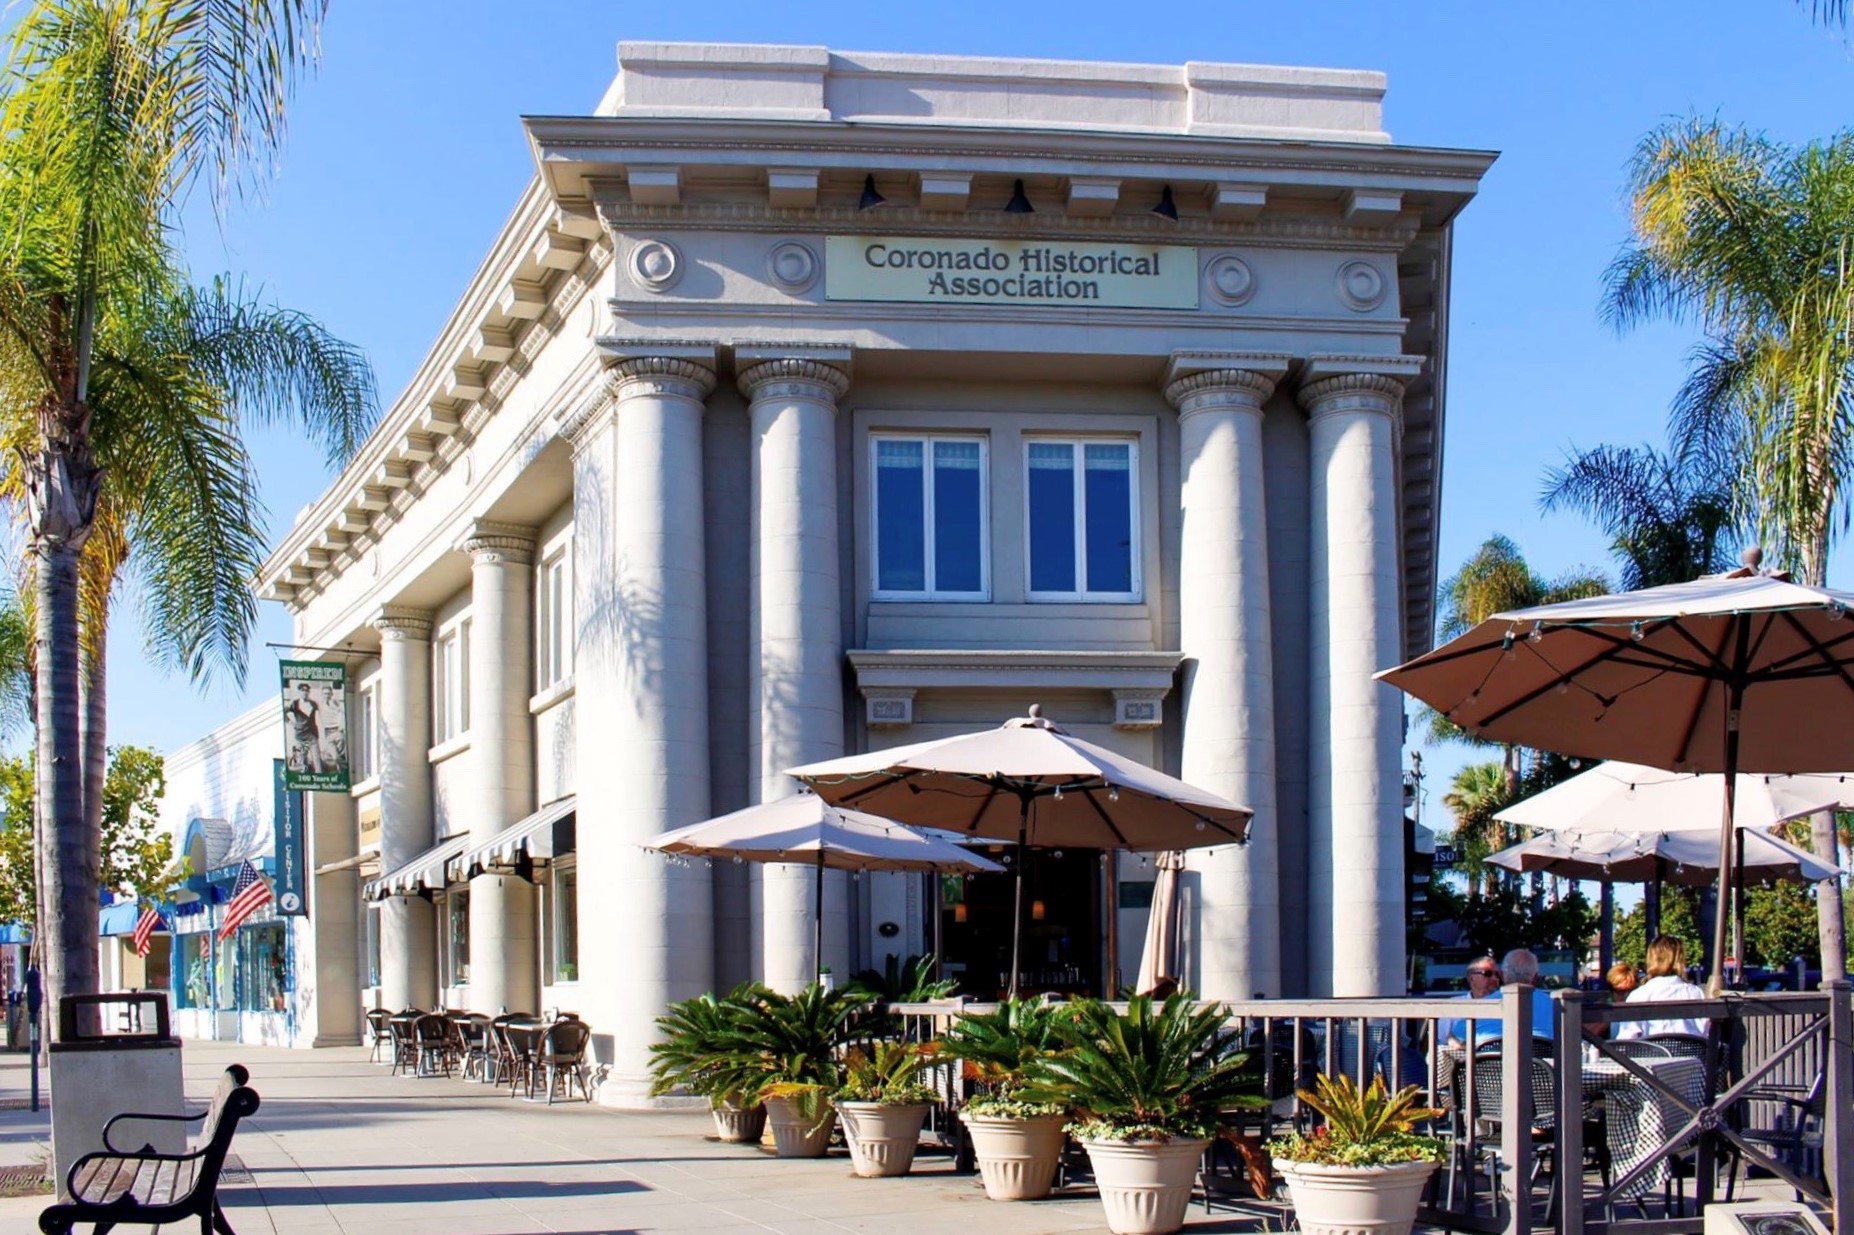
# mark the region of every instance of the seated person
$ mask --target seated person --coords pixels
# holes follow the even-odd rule
[[[1536,955],[1527,949],[1514,949],[1507,954],[1498,970],[1494,970],[1491,958],[1476,961],[1469,967],[1470,999],[1498,999],[1503,985],[1509,983],[1531,985],[1532,1036],[1549,1039],[1556,1037],[1550,993],[1538,987],[1539,965]],[[1474,1037],[1476,1048],[1503,1036],[1503,1026],[1496,1006],[1489,1010],[1488,1019],[1475,1021]],[[1444,1032],[1450,1045],[1463,1046],[1466,1038],[1466,1017],[1442,1022]]]
[[[1706,998],[1704,990],[1683,977],[1686,967],[1683,943],[1674,937],[1662,935],[1651,942],[1646,948],[1645,980],[1627,995],[1629,1004],[1683,1000],[1700,1000]],[[1643,1038],[1663,1034],[1686,1034],[1703,1038],[1709,1034],[1710,1020],[1690,1017],[1617,1023],[1614,1036],[1619,1039]]]
[[[1498,1038],[1500,1033],[1498,1002],[1501,980],[1501,971],[1492,956],[1476,958],[1467,968],[1468,994],[1459,998],[1470,1000],[1493,1000],[1495,1005],[1486,1010],[1488,1019],[1475,1021],[1476,1045]],[[1437,1033],[1446,1045],[1458,1048],[1464,1046],[1467,1033],[1467,1018],[1440,1019],[1437,1023]]]

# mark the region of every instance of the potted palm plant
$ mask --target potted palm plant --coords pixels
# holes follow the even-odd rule
[[[1001,1003],[994,1010],[963,1015],[941,1036],[941,1054],[961,1062],[963,1074],[977,1089],[961,1110],[961,1124],[971,1142],[988,1198],[998,1201],[1034,1200],[1047,1196],[1052,1187],[1065,1139],[1066,1108],[1058,1103],[1027,1102],[1022,1095],[1027,1068],[1058,1047],[1055,1006],[1041,996]]]
[[[1412,1229],[1424,1186],[1446,1152],[1442,1140],[1413,1132],[1415,1124],[1438,1117],[1442,1112],[1419,1106],[1419,1088],[1413,1085],[1389,1095],[1381,1077],[1375,1077],[1363,1091],[1346,1075],[1333,1080],[1323,1075],[1316,1078],[1316,1092],[1301,1091],[1298,1097],[1324,1119],[1322,1126],[1309,1135],[1294,1133],[1270,1140],[1268,1148],[1289,1189],[1301,1229],[1309,1235],[1344,1235],[1365,1230],[1378,1235],[1407,1235]]]
[[[921,1130],[934,1095],[920,1080],[921,1071],[933,1061],[930,1047],[916,1043],[878,1042],[868,1051],[852,1050],[844,1062],[845,1081],[835,1096],[835,1109],[843,1124],[855,1174],[864,1177],[890,1177],[908,1174],[918,1147]]]
[[[721,998],[711,993],[672,1004],[667,1014],[656,1019],[660,1040],[651,1047],[652,1096],[660,1096],[678,1088],[691,1095],[708,1098],[719,1140],[730,1143],[755,1143],[762,1137],[767,1113],[757,1094],[765,1079],[758,1057],[734,1050],[744,1014],[748,1015],[763,989],[748,982]]]
[[[835,1117],[829,1098],[844,1082],[839,1054],[868,1003],[868,996],[858,992],[831,990],[815,982],[797,995],[787,997],[764,989],[757,991],[750,1005],[737,1017],[728,1052],[743,1072],[755,1072],[760,1083],[755,1095],[764,1103],[777,1154],[782,1157],[819,1157],[826,1154]]]
[[[1166,1235],[1181,1228],[1202,1155],[1216,1132],[1221,1112],[1260,1107],[1261,1077],[1252,1071],[1221,1005],[1198,1005],[1181,993],[1156,1006],[1148,995],[1134,998],[1123,1015],[1095,1000],[1077,1002],[1058,1021],[1063,1048],[1033,1064],[1022,1094],[1029,1101],[1065,1104],[1074,1114],[1068,1129],[1086,1147],[1111,1231],[1118,1235]]]

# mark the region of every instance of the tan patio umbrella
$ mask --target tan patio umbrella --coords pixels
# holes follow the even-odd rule
[[[1178,927],[1178,873],[1185,865],[1183,852],[1169,851],[1158,855],[1154,862],[1157,870],[1149,919],[1135,990],[1139,993],[1150,993],[1164,979],[1180,979],[1177,957]]]
[[[999,839],[1015,834],[1018,848],[1010,993],[1016,995],[1023,919],[1023,854],[1028,847],[1124,849],[1146,851],[1196,848],[1245,841],[1252,811],[1075,737],[1048,721],[1034,705],[1028,717],[1013,719],[999,728],[788,769],[830,803],[869,811],[910,824]]]
[[[1520,873],[1540,872],[1563,878],[1633,883],[1655,881],[1701,886],[1714,882],[1720,867],[1715,835],[1709,827],[1696,830],[1649,832],[1586,831],[1547,832],[1489,855],[1487,862]],[[1732,859],[1741,877],[1765,883],[1780,881],[1816,881],[1835,877],[1834,868],[1783,840],[1751,829],[1743,834],[1743,852]]]
[[[924,836],[899,823],[861,812],[833,807],[812,793],[802,792],[661,834],[642,846],[648,850],[681,856],[700,856],[769,864],[782,863],[814,866],[814,965],[822,965],[823,870],[929,872],[946,870],[995,874],[1004,868],[951,842]]]
[[[1727,898],[1734,843],[1734,800],[1738,772],[1819,773],[1854,768],[1854,622],[1845,621],[1854,594],[1792,583],[1747,568],[1724,576],[1498,614],[1432,652],[1377,676],[1435,707],[1462,728],[1487,739],[1591,758],[1623,759],[1680,772],[1721,772],[1722,811],[1718,841],[1720,910],[1715,916],[1711,990],[1722,990]]]

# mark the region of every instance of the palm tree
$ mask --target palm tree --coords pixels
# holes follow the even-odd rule
[[[1495,873],[1486,864],[1486,857],[1504,845],[1504,829],[1493,817],[1517,800],[1514,788],[1509,784],[1506,768],[1502,762],[1487,761],[1463,766],[1455,775],[1441,801],[1455,816],[1454,837],[1462,869],[1467,879],[1470,895],[1476,895],[1483,876],[1491,886]]]
[[[1605,445],[1570,456],[1564,466],[1549,471],[1539,506],[1547,513],[1568,508],[1584,516],[1607,535],[1621,571],[1621,587],[1628,590],[1686,581],[1730,569],[1734,563],[1730,541],[1736,528],[1727,473],[1712,460],[1693,455],[1675,456],[1647,447],[1620,447]]]
[[[1695,322],[1705,337],[1693,351],[1691,371],[1673,405],[1671,437],[1677,455],[1734,459],[1734,514],[1771,544],[1779,561],[1811,583],[1823,583],[1831,539],[1849,520],[1848,485],[1854,466],[1853,334],[1847,326],[1854,309],[1854,132],[1794,148],[1714,121],[1691,119],[1656,128],[1639,144],[1632,161],[1633,241],[1606,273],[1605,315],[1620,329],[1656,318]]]
[[[0,423],[19,448],[14,488],[23,498],[33,561],[39,810],[44,849],[47,984],[52,997],[95,990],[98,843],[85,794],[86,746],[101,749],[100,726],[83,723],[82,568],[102,511],[119,525],[125,540],[96,553],[139,565],[158,647],[198,678],[216,664],[241,673],[253,602],[234,599],[263,535],[240,428],[244,421],[298,417],[337,459],[348,454],[372,418],[371,379],[362,360],[303,319],[261,308],[228,284],[192,288],[173,246],[176,212],[187,191],[205,178],[219,204],[276,150],[292,81],[312,60],[326,0],[40,0],[18,20],[0,88],[0,335]],[[104,698],[101,656],[92,656],[88,676],[97,716]],[[204,580],[212,586],[204,597],[183,590]]]

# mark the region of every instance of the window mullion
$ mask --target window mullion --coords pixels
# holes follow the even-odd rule
[[[925,435],[921,439],[923,470],[922,476],[923,544],[923,578],[926,598],[937,596],[936,544],[935,529],[935,463],[934,438]]]
[[[1086,451],[1083,443],[1078,441],[1071,444],[1073,467],[1074,556],[1077,597],[1086,597],[1089,592],[1086,546],[1087,542],[1086,478]]]

